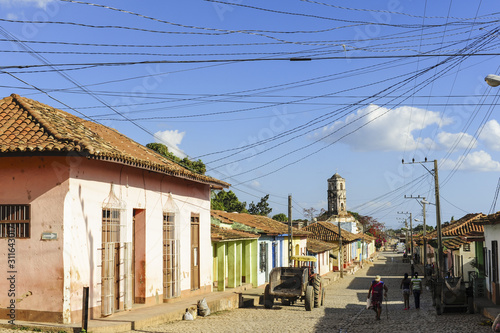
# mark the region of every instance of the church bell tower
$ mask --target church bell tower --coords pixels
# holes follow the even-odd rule
[[[337,215],[344,215],[346,212],[346,196],[345,179],[341,177],[337,172],[332,177],[328,179],[328,188],[327,192],[328,206],[328,216]]]

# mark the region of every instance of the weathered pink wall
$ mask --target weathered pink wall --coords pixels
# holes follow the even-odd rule
[[[68,189],[68,183],[69,170],[65,158],[21,157],[10,158],[2,157],[0,161],[0,204],[31,204],[31,237],[27,239],[16,239],[15,249],[16,257],[16,320],[33,320],[49,317],[61,320],[63,309],[63,282],[64,278],[63,265],[63,202]],[[7,239],[0,239],[0,262],[7,264]],[[42,232],[57,232],[57,240],[41,240]],[[6,292],[1,292],[0,297],[0,307],[4,309],[10,300]],[[0,279],[4,282],[6,278],[6,267],[3,267]],[[39,312],[26,313],[26,309],[35,309]]]
[[[146,229],[144,235],[144,251],[146,267],[144,280],[146,304],[163,303],[163,261],[162,227],[163,210],[167,197],[167,193],[171,192],[180,212],[181,230],[181,290],[190,291],[190,213],[199,213],[201,221],[201,255],[200,280],[202,288],[206,291],[211,291],[212,279],[210,229],[210,190],[209,186],[122,165],[92,160],[82,159],[73,161],[70,186],[71,196],[78,199],[73,201],[71,219],[68,224],[72,229],[79,230],[80,237],[74,238],[68,246],[70,255],[71,270],[79,274],[71,274],[71,310],[76,318],[81,307],[81,288],[85,285],[89,285],[91,306],[95,308],[93,317],[99,317],[101,288],[101,250],[101,206],[109,194],[112,182],[115,195],[126,203],[127,219],[127,241],[132,241],[132,218],[134,209],[144,209]]]
[[[179,208],[181,224],[181,289],[183,293],[190,293],[190,213],[199,213],[201,222],[200,229],[200,283],[203,291],[210,291],[212,278],[210,231],[210,186],[114,163],[92,160],[82,157],[69,155],[64,157],[12,157],[0,159],[0,204],[31,204],[31,238],[16,240],[16,276],[17,320],[27,319],[40,321],[77,322],[81,320],[82,289],[85,285],[90,287],[91,318],[100,317],[101,305],[102,207],[113,185],[115,194],[126,203],[127,226],[126,241],[132,241],[132,219],[133,209],[145,209],[146,228],[145,233],[146,286],[145,291],[148,304],[161,303],[163,290],[162,251],[162,208],[170,191]],[[5,309],[10,300],[6,293],[0,293],[0,316],[8,314]],[[7,263],[7,239],[0,239],[0,258]],[[45,241],[40,240],[42,232],[57,232],[57,240]]]

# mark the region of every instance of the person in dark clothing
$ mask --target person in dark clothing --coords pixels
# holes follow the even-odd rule
[[[369,299],[371,294],[371,303],[372,307],[376,313],[376,320],[380,320],[381,310],[382,312],[382,306],[383,296],[387,297],[388,288],[381,279],[381,278],[378,274],[375,279],[371,283],[368,294]],[[386,292],[383,294],[384,290]]]
[[[404,310],[409,310],[410,308],[409,302],[410,290],[411,279],[409,277],[407,272],[406,274],[405,272],[404,277],[401,282],[400,289],[402,289],[403,296],[404,300]]]
[[[420,295],[422,291],[422,282],[420,278],[418,278],[418,273],[415,273],[414,277],[411,280],[410,286],[411,292],[414,296],[415,306],[416,310],[420,308]]]

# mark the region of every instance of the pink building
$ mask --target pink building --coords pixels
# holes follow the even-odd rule
[[[36,101],[13,94],[0,101],[0,214],[0,255],[2,266],[1,281],[8,279],[12,292],[0,292],[0,318],[20,320],[72,323],[81,321],[83,287],[89,287],[90,318],[97,318],[128,309],[135,303],[150,305],[175,301],[187,295],[212,291],[212,257],[210,231],[210,189],[228,187],[225,182],[190,171],[163,157],[112,129],[80,118]]]

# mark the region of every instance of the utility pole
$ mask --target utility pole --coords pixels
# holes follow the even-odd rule
[[[427,250],[426,231],[426,212],[425,207],[426,203],[425,198],[424,196],[422,201],[421,201],[423,209],[423,234],[424,252],[423,250],[424,259],[423,264],[424,262],[424,278],[428,277],[427,276],[427,272],[426,268],[427,262]]]
[[[340,218],[338,222],[339,238],[339,248],[340,252],[339,257],[340,257],[338,261],[340,269],[340,277],[343,278],[343,255],[342,238],[341,231]]]
[[[396,212],[399,214],[409,214],[410,216],[410,250],[411,260],[413,260],[413,237],[412,218],[412,213],[408,212]],[[408,229],[407,220],[405,220],[406,236],[406,247],[408,247],[408,232],[407,234]]]
[[[439,188],[438,171],[438,165],[437,160],[433,160],[434,168],[433,173],[425,167],[424,163],[428,163],[431,161],[427,161],[427,157],[423,162],[416,162],[412,158],[412,162],[405,163],[408,164],[412,164],[417,163],[422,165],[430,174],[434,176],[435,186],[435,194],[436,216],[436,223],[438,254],[437,271],[438,269],[438,278],[443,278],[443,273],[444,265],[443,258],[444,260],[442,249],[442,236],[441,225],[440,202]],[[405,164],[403,158],[402,163]]]
[[[362,269],[363,267],[364,254],[365,240],[365,227],[363,223],[362,225],[362,242],[361,244],[362,248],[361,259],[360,263]]]
[[[405,195],[405,198],[410,199],[417,199],[417,203],[418,202],[422,205],[423,213],[423,255],[424,261],[423,259],[424,271],[424,277],[427,277],[427,273],[425,267],[427,263],[427,250],[426,229],[426,209],[425,205],[429,202],[427,202],[425,197],[421,197],[420,195],[416,196],[411,195],[409,196]],[[422,199],[419,202],[418,200]],[[417,219],[414,220],[417,221]]]
[[[288,234],[289,238],[288,247],[288,257],[289,265],[291,268],[292,264],[292,260],[291,260],[293,248],[292,243],[293,232],[292,225],[292,197],[291,193],[288,197]]]
[[[440,204],[439,186],[438,175],[438,167],[437,160],[434,160],[434,166],[435,188],[435,193],[436,215],[437,232],[438,240],[438,278],[443,277],[444,262],[443,262],[442,239],[441,223]]]

